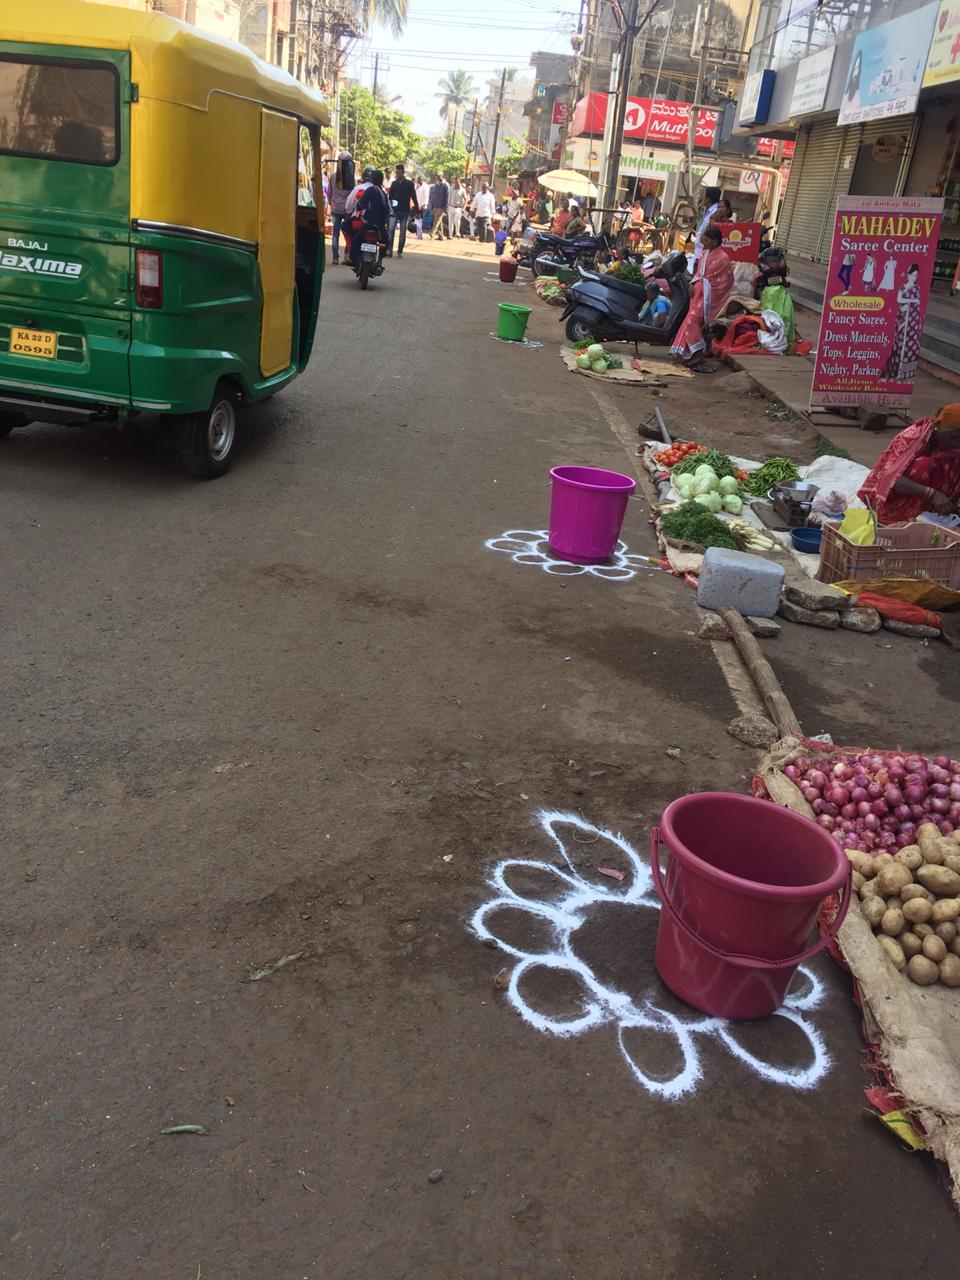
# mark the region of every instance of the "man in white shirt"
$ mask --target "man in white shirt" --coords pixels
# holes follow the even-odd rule
[[[449,191],[447,211],[448,231],[451,238],[459,238],[462,212],[466,196],[463,186],[458,176]]]
[[[697,263],[704,250],[702,242],[702,234],[710,224],[712,218],[717,211],[718,205],[722,194],[720,188],[709,186],[704,191],[705,214],[697,230],[694,244],[693,263],[693,269],[696,270]]]
[[[418,206],[422,211],[426,211],[428,204],[430,188],[421,175],[417,180],[415,188]]]
[[[471,207],[476,217],[477,231],[477,237],[481,243],[485,243],[487,238],[487,231],[490,219],[495,215],[496,211],[495,199],[486,182],[482,182],[481,191],[474,196]]]

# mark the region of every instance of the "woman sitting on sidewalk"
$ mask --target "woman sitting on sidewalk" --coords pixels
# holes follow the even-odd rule
[[[690,367],[696,367],[702,359],[707,347],[707,333],[733,291],[734,279],[733,263],[721,247],[722,235],[716,228],[708,227],[701,234],[702,252],[699,258],[697,272],[692,283],[688,310],[671,351]]]
[[[919,419],[900,432],[883,451],[864,483],[859,496],[873,508],[880,523],[889,524],[914,520],[927,510],[944,515],[956,512],[960,506],[960,404],[952,404],[941,409],[936,416]]]

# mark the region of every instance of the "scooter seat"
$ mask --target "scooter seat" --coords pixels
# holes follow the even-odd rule
[[[625,294],[646,303],[647,298],[645,286],[619,280],[615,275],[607,274],[599,277],[605,286]]]

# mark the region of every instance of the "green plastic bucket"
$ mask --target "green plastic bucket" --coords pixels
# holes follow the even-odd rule
[[[499,338],[512,341],[523,341],[527,324],[532,308],[520,305],[505,303],[499,303],[498,334]]]

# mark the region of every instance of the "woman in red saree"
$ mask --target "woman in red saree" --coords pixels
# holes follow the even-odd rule
[[[691,289],[688,311],[671,349],[673,353],[690,366],[696,366],[702,358],[707,344],[706,332],[726,303],[733,290],[734,282],[733,264],[721,247],[722,235],[716,228],[706,227],[701,236],[703,248]]]
[[[874,509],[879,523],[890,524],[914,520],[926,510],[948,515],[960,507],[960,403],[942,408],[935,418],[923,418],[913,423],[898,434],[883,452],[864,483],[859,496]]]

